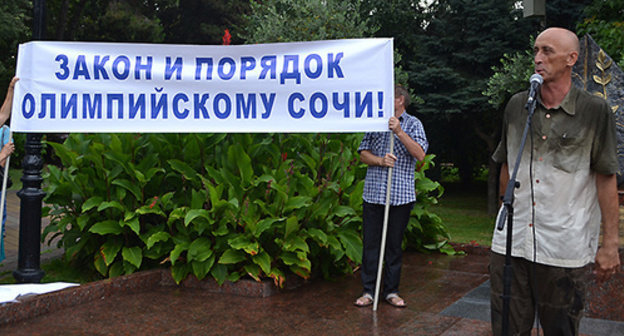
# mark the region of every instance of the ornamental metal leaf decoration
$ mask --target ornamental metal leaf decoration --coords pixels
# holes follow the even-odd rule
[[[607,56],[603,49],[600,49],[599,52],[598,56],[598,60],[597,65],[600,64],[599,69],[606,71],[612,64],[612,60],[607,58]]]
[[[602,98],[607,99],[607,91],[606,86],[610,83],[612,78],[611,74],[607,74],[606,71],[610,68],[612,64],[612,60],[607,58],[607,56],[603,49],[601,48],[598,54],[598,59],[595,64],[597,68],[601,71],[601,76],[593,75],[594,82],[602,86],[603,90],[603,94],[599,94]]]

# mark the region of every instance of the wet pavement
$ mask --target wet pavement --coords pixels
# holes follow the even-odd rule
[[[296,288],[265,298],[255,298],[224,294],[217,294],[198,289],[158,286],[147,291],[107,297],[46,314],[42,316],[0,327],[0,334],[5,335],[233,335],[489,335],[489,322],[439,315],[442,310],[482,283],[487,280],[487,257],[474,255],[455,257],[409,253],[405,256],[401,292],[409,306],[403,310],[381,302],[375,314],[371,307],[363,308],[355,307],[352,302],[360,292],[359,273],[343,277],[335,281],[316,280]]]
[[[10,273],[17,269],[18,261],[19,229],[20,201],[16,190],[8,190],[6,198],[7,204],[6,213],[7,211],[6,230],[6,236],[4,237],[5,259],[6,260],[0,261],[0,276],[6,273]],[[50,259],[59,257],[62,253],[62,251],[55,247],[53,243],[51,247],[47,242],[41,244],[40,248],[41,254],[41,261],[42,263]],[[50,222],[47,218],[42,218],[42,229]]]
[[[488,313],[487,266],[488,256],[483,253],[471,253],[461,256],[429,255],[410,252],[405,254],[400,293],[407,300],[408,308],[395,308],[384,302],[380,302],[377,312],[373,312],[371,307],[359,308],[351,304],[360,291],[359,273],[342,277],[334,281],[318,279],[268,297],[254,297],[210,292],[204,289],[174,286],[160,280],[148,280],[154,272],[143,272],[125,277],[122,282],[111,284],[118,280],[104,280],[81,286],[84,290],[73,288],[25,299],[23,303],[11,303],[13,310],[30,311],[31,315],[45,314],[19,321],[0,324],[0,335],[447,335],[491,335]],[[624,322],[604,320],[590,311],[583,321],[582,335],[624,335]],[[0,306],[0,320],[11,314],[6,307]],[[621,300],[619,306],[605,309],[622,313]],[[76,297],[82,297],[80,304],[70,304]],[[58,302],[65,302],[66,308],[54,305]],[[624,283],[622,276],[614,282]],[[597,307],[602,302],[594,302]]]

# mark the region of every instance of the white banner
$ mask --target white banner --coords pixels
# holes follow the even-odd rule
[[[353,39],[254,45],[218,46],[72,42],[30,42],[19,46],[16,76],[20,78],[16,85],[11,126],[15,132],[299,132],[346,132],[387,131],[387,120],[394,112],[393,39]]]

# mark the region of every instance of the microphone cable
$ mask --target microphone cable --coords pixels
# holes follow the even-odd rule
[[[540,335],[539,303],[539,292],[536,286],[537,282],[536,269],[536,249],[537,245],[536,240],[535,205],[536,205],[535,200],[534,177],[533,173],[534,151],[534,145],[533,122],[531,122],[530,128],[531,154],[530,152],[529,169],[530,190],[531,212],[531,224],[533,243],[533,261],[531,265],[532,274],[531,279],[531,286],[535,292],[534,297],[534,305],[537,330],[537,335]]]

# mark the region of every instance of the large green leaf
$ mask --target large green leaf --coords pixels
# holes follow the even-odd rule
[[[111,265],[115,259],[115,258],[122,247],[123,243],[121,239],[109,239],[104,243],[100,249],[101,251],[104,262],[107,267]]]
[[[145,181],[143,182],[148,182],[158,173],[165,173],[165,171],[163,168],[153,167],[151,168],[149,168],[145,174]]]
[[[103,201],[102,197],[98,196],[95,196],[90,198],[82,204],[82,211],[83,213],[95,207],[100,205]]]
[[[106,276],[108,272],[108,268],[105,262],[103,257],[100,253],[96,253],[94,256],[94,260],[93,264],[95,268],[101,275]]]
[[[248,275],[258,282],[262,281],[261,280],[260,277],[260,273],[261,271],[258,265],[254,264],[248,264],[244,266],[244,269]]]
[[[353,261],[357,263],[361,263],[362,257],[362,243],[360,237],[356,233],[352,231],[345,230],[338,233],[338,237],[343,246],[345,250],[346,255]]]
[[[207,238],[201,237],[196,239],[190,244],[189,249],[187,254],[188,258],[188,261],[194,260],[197,261],[202,262],[206,260],[212,256],[213,252],[211,248],[211,241]]]
[[[97,211],[100,212],[106,209],[113,208],[120,210],[122,212],[124,212],[125,209],[124,208],[118,201],[106,201],[104,202],[103,202],[98,206]]]
[[[197,190],[193,189],[192,192],[191,208],[194,209],[202,209],[207,199],[206,191],[204,190]]]
[[[308,206],[311,204],[311,198],[307,196],[296,196],[294,197],[290,197],[287,201],[284,208],[284,212],[287,212],[293,210],[299,209],[303,207]]]
[[[436,190],[441,185],[437,182],[435,182],[429,179],[420,179],[416,182],[416,186],[418,190],[425,192],[430,192]]]
[[[262,183],[268,183],[269,181],[273,181],[276,179],[272,176],[267,174],[260,175],[262,176],[257,177],[253,184],[255,186],[257,186],[261,184]]]
[[[185,218],[186,214],[187,214],[189,209],[186,207],[180,207],[175,209],[169,214],[169,218],[168,219],[167,224],[171,225],[171,224],[180,219],[181,219]]]
[[[264,219],[259,221],[256,225],[255,231],[253,233],[254,236],[258,238],[259,237],[267,230],[272,227],[274,223],[285,220],[283,219],[285,218],[266,218]]]
[[[320,246],[324,246],[327,245],[327,239],[328,241],[327,234],[320,229],[312,228],[307,230],[309,231],[308,232],[309,236],[319,243]]]
[[[310,275],[310,270],[303,267],[301,267],[297,265],[293,265],[289,267],[292,272],[305,279],[309,279]]]
[[[117,179],[112,182],[113,185],[116,185],[124,188],[132,193],[137,201],[142,202],[142,194],[140,188],[135,184],[125,179]]]
[[[192,269],[191,264],[183,263],[179,263],[176,265],[172,265],[171,269],[171,273],[174,280],[177,284],[178,284],[187,277],[191,270]]]
[[[362,197],[364,186],[364,180],[360,180],[355,186],[353,190],[349,196],[349,205],[354,209],[360,209],[362,205]]]
[[[147,239],[146,246],[148,249],[152,248],[155,244],[159,242],[168,241],[171,237],[171,235],[167,232],[160,231],[153,234]]]
[[[300,225],[297,217],[296,216],[292,216],[287,219],[285,228],[285,232],[284,237],[288,238],[292,233],[297,231],[299,229]]]
[[[142,262],[142,251],[140,247],[134,246],[136,247],[123,247],[122,252],[123,259],[133,265],[137,268],[140,268],[140,266]]]
[[[240,235],[232,239],[228,240],[228,244],[233,248],[239,250],[243,250],[247,253],[252,255],[256,255],[259,250],[259,245],[257,241],[253,241],[244,235]]]
[[[116,235],[122,233],[122,229],[118,221],[112,220],[108,220],[100,222],[93,225],[88,231],[94,233],[101,235],[113,234]]]
[[[226,223],[222,222],[224,223],[219,224],[219,225],[216,230],[212,231],[213,235],[218,236],[224,236],[228,234],[229,233],[229,229]]]
[[[334,214],[338,217],[353,216],[357,215],[352,207],[342,206],[338,206],[334,209]]]
[[[209,273],[211,269],[214,264],[215,259],[214,255],[211,255],[210,257],[203,261],[193,260],[192,263],[193,274],[200,280],[202,280]]]
[[[77,218],[77,224],[81,231],[83,231],[89,222],[91,218],[91,216],[87,215],[82,215]]]
[[[293,251],[293,252],[298,250],[306,252],[306,253],[310,251],[309,247],[304,239],[300,237],[295,235],[292,235],[286,239],[284,245],[284,249],[288,251]]]
[[[186,227],[187,226],[192,222],[198,218],[201,218],[205,220],[209,223],[212,221],[209,211],[208,211],[204,209],[192,209],[190,210],[189,210],[185,217],[184,223]]]
[[[294,265],[298,263],[300,261],[299,260],[296,254],[292,252],[284,252],[280,255],[280,259],[287,265]]]
[[[259,265],[263,272],[268,275],[270,273],[271,269],[271,258],[270,256],[267,252],[263,251],[252,257],[252,261],[256,264]]]
[[[225,281],[227,277],[227,268],[225,265],[221,264],[215,264],[210,273],[220,286],[221,285],[225,282]]]
[[[171,252],[169,257],[172,264],[173,266],[176,263],[181,253],[188,250],[189,244],[188,242],[183,242],[178,244],[177,244]]]
[[[51,141],[46,141],[46,145],[51,146],[54,150],[55,155],[56,155],[60,158],[64,165],[65,166],[71,166],[75,161],[76,156],[77,158],[77,154],[64,146],[62,144]]]
[[[124,225],[130,227],[132,231],[136,233],[138,236],[140,233],[140,225],[139,218],[137,217],[133,217],[132,219],[123,222]]]
[[[108,272],[108,276],[111,278],[119,276],[123,274],[124,268],[124,261],[122,260],[117,260],[110,266]]]
[[[197,172],[190,166],[186,163],[182,161],[175,159],[171,159],[173,160],[168,160],[167,162],[171,167],[174,170],[180,173],[188,180],[199,182],[200,182],[199,178],[197,176]]]
[[[250,157],[244,151],[241,146],[233,146],[228,149],[232,152],[230,156],[233,156],[237,166],[240,172],[241,179],[244,184],[250,184],[254,173],[253,170]]]
[[[229,249],[228,249],[223,253],[219,259],[218,263],[221,264],[235,264],[239,262],[243,261],[246,259],[245,254],[241,251],[231,248]]]

